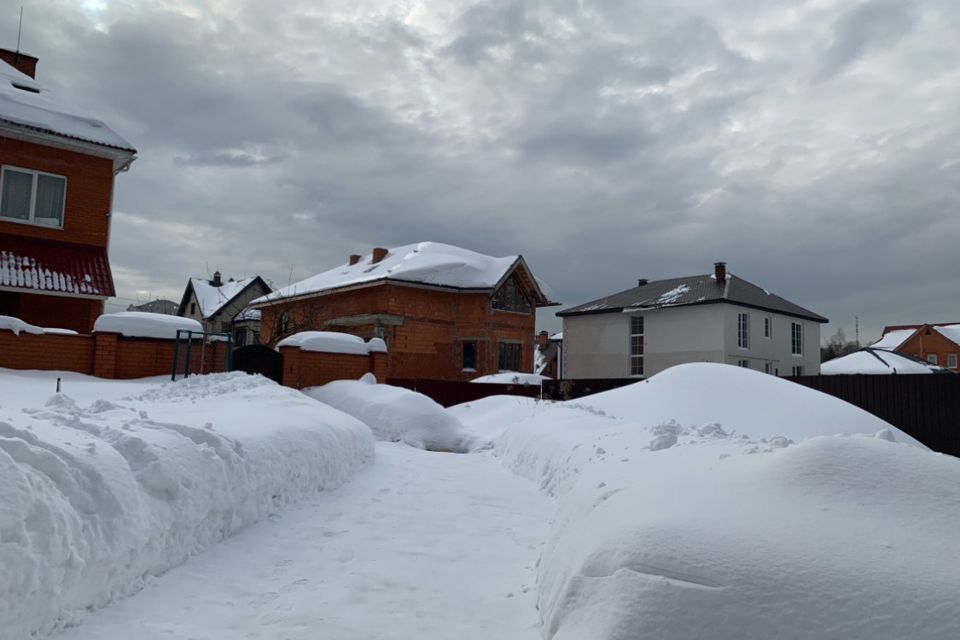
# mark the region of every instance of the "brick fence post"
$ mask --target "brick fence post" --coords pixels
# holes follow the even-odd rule
[[[97,377],[111,379],[115,378],[116,374],[116,367],[118,343],[118,334],[114,333],[104,333],[98,332],[93,334],[94,340],[93,375]]]
[[[386,352],[373,352],[370,354],[371,358],[371,371],[379,383],[383,383],[386,381],[388,373],[388,362],[389,354]]]
[[[286,346],[279,349],[282,357],[282,367],[281,384],[295,389],[299,389],[303,387],[301,376],[301,352],[299,347],[290,347]]]

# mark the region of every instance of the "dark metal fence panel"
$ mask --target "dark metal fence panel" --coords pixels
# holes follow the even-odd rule
[[[414,379],[388,379],[386,384],[408,388],[428,396],[438,403],[445,407],[472,401],[494,395],[514,395],[539,398],[541,394],[540,385],[470,383],[469,382],[438,380]]]
[[[233,363],[234,369],[253,374],[257,373],[280,383],[282,376],[282,357],[280,353],[268,347],[260,345],[247,345],[236,349],[233,355],[234,359]]]
[[[604,379],[575,379],[553,380],[544,381],[543,386],[545,398],[556,400],[570,400],[618,388],[639,382],[640,378],[606,378]]]
[[[943,374],[939,375],[843,375],[790,377],[792,381],[844,400],[861,408],[886,421],[912,436],[934,450],[960,457],[960,375]]]

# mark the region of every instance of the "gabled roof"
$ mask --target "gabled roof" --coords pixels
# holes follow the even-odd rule
[[[129,142],[111,129],[102,121],[88,116],[68,103],[58,98],[42,85],[4,61],[0,61],[0,125],[5,125],[36,133],[47,134],[97,145],[118,151],[133,154],[137,152]]]
[[[301,281],[255,300],[250,304],[261,305],[285,299],[327,294],[343,288],[382,281],[416,284],[462,290],[494,290],[515,272],[532,292],[539,307],[550,304],[551,291],[544,283],[534,277],[521,256],[493,257],[451,245],[434,242],[422,242],[391,248],[383,259],[374,263],[372,253],[364,256],[354,265],[344,264]]]
[[[65,293],[80,297],[105,298],[115,296],[115,290],[106,249],[102,247],[0,234],[0,288],[24,290],[33,293]]]
[[[823,323],[828,322],[826,318],[759,287],[743,279],[728,273],[724,281],[719,282],[710,274],[654,281],[558,312],[557,317],[617,312],[633,309],[655,309],[725,302],[778,313]]]
[[[881,339],[869,346],[874,349],[879,349],[893,351],[900,347],[910,338],[914,335],[921,325],[908,328],[901,328],[885,331]]]
[[[948,369],[932,364],[910,355],[891,352],[886,350],[868,347],[841,357],[830,360],[821,365],[821,375],[860,374],[874,375],[881,374],[915,374],[952,373]]]
[[[214,286],[209,280],[198,278],[190,278],[180,305],[180,313],[183,314],[189,299],[191,291],[195,294],[202,318],[208,319],[216,314],[225,306],[259,282],[264,290],[269,291],[269,286],[258,276],[247,278],[222,282],[221,286]]]
[[[933,328],[939,333],[947,339],[960,346],[960,323],[950,323],[952,324],[936,325]]]
[[[889,350],[893,351],[898,349],[921,330],[928,334],[932,329],[948,340],[960,346],[960,323],[928,324],[886,326],[884,332],[880,340],[870,345],[872,348]]]

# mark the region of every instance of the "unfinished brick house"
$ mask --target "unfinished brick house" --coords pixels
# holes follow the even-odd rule
[[[534,276],[522,256],[491,257],[446,244],[425,242],[388,249],[376,248],[367,256],[352,255],[347,263],[253,301],[250,305],[262,311],[261,341],[268,345],[299,331],[322,330],[346,332],[366,339],[377,337],[384,339],[389,349],[388,378],[466,380],[503,370],[533,372],[535,314],[538,307],[554,305],[548,288]]]
[[[102,122],[72,110],[34,80],[37,58],[0,48],[0,315],[15,316],[33,325],[70,329],[89,334],[97,317],[102,313],[105,299],[116,295],[107,253],[108,249],[114,176],[127,169],[136,157],[136,149]]]

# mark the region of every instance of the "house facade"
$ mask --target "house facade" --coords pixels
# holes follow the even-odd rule
[[[63,328],[89,334],[107,299],[116,294],[108,257],[114,178],[135,160],[136,150],[101,121],[76,113],[34,80],[37,59],[22,53],[0,50],[0,315],[14,316],[36,326]]]
[[[341,331],[367,339],[378,337],[386,342],[390,356],[386,374],[389,378],[467,380],[501,371],[533,372],[535,309],[551,304],[549,290],[535,278],[521,255],[495,258],[442,243],[426,242],[389,249],[379,247],[366,256],[351,255],[348,263],[307,279],[251,303],[262,312],[262,340],[270,345],[293,333],[310,330]]]
[[[898,353],[910,355],[934,365],[938,365],[954,372],[958,372],[958,358],[960,358],[960,323],[899,325],[885,327],[882,338],[871,346],[875,349],[884,349]]]
[[[205,332],[222,332],[231,334],[236,347],[259,343],[260,325],[259,311],[247,308],[251,301],[271,293],[272,289],[261,277],[256,276],[238,280],[231,279],[224,281],[218,270],[211,279],[189,278],[176,315],[194,319],[200,322]]]
[[[817,375],[820,363],[820,327],[827,319],[726,272],[726,263],[716,263],[714,273],[652,282],[638,280],[638,286],[558,313],[563,319],[562,377],[573,379],[647,377],[677,364],[692,362],[714,362],[746,367],[776,375]]]

